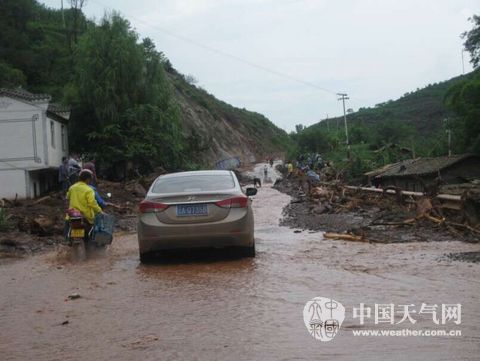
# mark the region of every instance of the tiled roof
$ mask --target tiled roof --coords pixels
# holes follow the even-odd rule
[[[58,114],[59,113],[67,113],[71,111],[71,109],[67,106],[57,103],[49,103],[48,107],[48,111],[54,113]]]
[[[25,100],[31,102],[49,101],[51,100],[51,96],[47,94],[36,94],[29,92],[24,89],[20,88],[10,89],[4,88],[0,88],[0,96],[6,96],[19,99]]]
[[[384,165],[384,166],[370,171],[365,173],[364,175],[370,177],[374,177],[379,175],[385,172],[392,167],[393,167],[399,163],[392,163],[390,164]]]
[[[65,124],[67,124],[70,117],[70,115],[71,109],[68,107],[58,103],[49,103],[47,111],[47,115],[51,118],[52,118]]]
[[[446,168],[460,161],[470,157],[478,157],[471,154],[463,154],[461,155],[456,155],[432,158],[419,158],[406,160],[377,169],[366,174],[367,175],[375,175],[379,178],[386,177],[394,177],[414,175],[421,175],[435,173],[442,169]]]

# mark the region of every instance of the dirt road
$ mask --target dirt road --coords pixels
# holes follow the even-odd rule
[[[107,254],[78,265],[66,262],[59,253],[53,252],[18,261],[2,261],[0,268],[0,359],[5,360],[226,360],[346,360],[353,359],[376,360],[478,360],[480,348],[479,264],[440,259],[445,253],[478,250],[478,246],[457,242],[439,242],[379,245],[322,240],[321,233],[296,233],[291,229],[278,226],[283,207],[289,202],[289,197],[269,187],[262,187],[255,199],[257,257],[253,259],[225,259],[213,257],[146,266],[139,263],[135,235],[128,234],[117,237]],[[411,304],[419,305],[423,302],[431,304],[462,303],[462,322],[453,328],[462,330],[462,337],[353,337],[352,330],[361,329],[358,319],[352,319],[352,308],[364,303],[372,305],[376,303]],[[302,312],[306,302],[316,296],[332,297],[346,307],[346,318],[337,337],[328,343],[315,340],[310,336],[303,322]],[[411,329],[433,329],[437,326],[427,317],[417,317],[418,321]],[[394,326],[382,324],[363,328],[390,329]],[[79,293],[82,298],[67,300],[71,293]]]

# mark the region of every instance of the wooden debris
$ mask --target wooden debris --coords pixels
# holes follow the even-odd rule
[[[448,226],[460,228],[463,230],[468,230],[474,233],[479,234],[480,234],[480,229],[477,229],[466,224],[457,223],[455,222],[450,222],[448,221],[444,223]]]
[[[51,199],[51,196],[49,195],[42,197],[32,202],[32,205],[36,205],[41,203],[47,200]]]
[[[367,241],[364,237],[346,233],[340,233],[326,232],[323,234],[324,238],[331,239],[343,240],[352,241],[363,242]]]

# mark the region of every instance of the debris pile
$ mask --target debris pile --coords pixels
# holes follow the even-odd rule
[[[60,192],[52,192],[47,195],[33,200],[4,199],[0,200],[0,208],[2,212],[3,225],[0,229],[0,257],[13,257],[42,250],[63,241],[64,217],[67,205],[64,195]],[[125,182],[112,182],[104,180],[98,180],[98,189],[101,195],[110,205],[106,207],[105,212],[114,215],[117,221],[116,229],[120,231],[135,231],[138,203],[145,197],[148,188],[158,175],[166,172],[160,168],[148,176]],[[107,198],[107,193],[111,193],[111,198]]]
[[[320,231],[325,231],[324,237],[351,241],[384,243],[418,241],[462,240],[469,242],[478,242],[480,238],[480,189],[470,189],[461,196],[445,195],[427,195],[411,192],[404,192],[398,188],[383,189],[352,187],[344,185],[334,176],[332,181],[312,182],[300,173],[289,178],[285,178],[274,187],[292,196],[291,204],[285,209],[282,224],[296,228]]]

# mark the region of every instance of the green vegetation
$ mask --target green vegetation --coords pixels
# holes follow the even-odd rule
[[[325,158],[333,161],[338,167],[346,169],[350,179],[359,178],[364,172],[386,164],[418,156],[429,157],[448,155],[448,141],[447,130],[451,130],[453,154],[469,152],[480,154],[480,68],[468,74],[439,83],[429,85],[422,89],[406,94],[397,100],[378,104],[373,108],[361,108],[357,112],[347,115],[349,127],[349,140],[351,145],[350,158],[347,151],[342,117],[325,120],[306,128],[301,125],[296,126],[296,132],[290,135],[297,147],[290,157],[307,152],[318,152]],[[478,67],[479,63],[480,35],[480,17],[476,15],[472,18],[474,29],[461,35],[466,38],[465,49],[470,52],[473,66]]]
[[[166,80],[162,64],[163,58],[148,38],[139,43],[137,34],[131,29],[128,22],[115,13],[105,17],[98,26],[92,26],[80,38],[75,54],[75,76],[69,84],[68,93],[68,103],[73,105],[74,110],[71,119],[71,143],[73,147],[98,159],[112,170],[125,169],[128,162],[138,165],[141,171],[147,171],[160,164],[166,168],[179,168],[182,164],[182,153],[184,145],[181,135],[180,115],[178,109],[173,101],[171,92]]]
[[[171,170],[196,168],[204,166],[200,153],[211,146],[212,139],[191,129],[187,133],[182,125],[182,114],[176,100],[176,92],[180,91],[185,96],[208,111],[217,120],[226,119],[251,140],[250,146],[258,154],[277,151],[290,142],[287,134],[275,126],[262,115],[233,107],[216,99],[205,91],[192,84],[194,77],[178,74],[163,53],[158,51],[150,39],[140,39],[127,20],[115,13],[106,15],[98,24],[86,19],[82,12],[83,0],[69,1],[71,7],[64,11],[49,9],[34,0],[3,0],[0,15],[0,87],[11,87],[22,86],[33,92],[51,94],[55,101],[64,103],[72,107],[69,129],[70,150],[96,159],[98,167],[103,174],[113,178],[123,178],[132,164],[143,174],[158,166]]]
[[[27,86],[30,91],[50,94],[57,99],[62,99],[64,85],[71,80],[76,40],[92,23],[87,21],[79,8],[71,8],[64,11],[65,24],[63,22],[62,11],[49,9],[34,0],[1,0],[0,23],[0,87]]]
[[[5,209],[0,207],[0,232],[3,232],[8,231],[11,227],[10,221],[9,221],[6,210]]]
[[[470,19],[473,24],[473,28],[469,31],[463,33],[462,38],[466,39],[464,43],[464,49],[470,53],[472,63],[475,68],[480,65],[480,15],[475,15]]]

